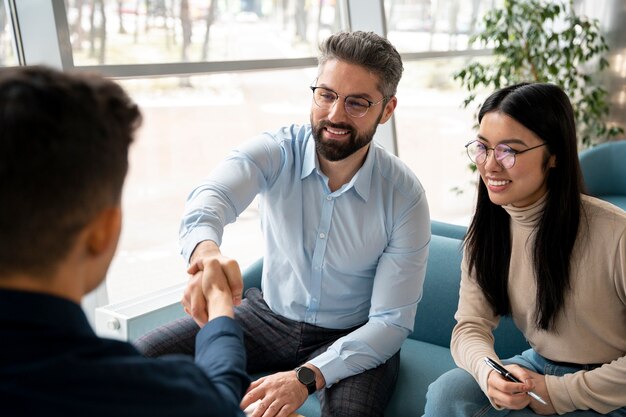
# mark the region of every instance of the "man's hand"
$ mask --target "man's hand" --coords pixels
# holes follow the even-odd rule
[[[286,417],[301,406],[306,400],[308,396],[308,391],[305,385],[298,381],[295,370],[277,373],[258,379],[251,384],[241,403],[241,408],[244,409],[258,400],[260,400],[258,405],[250,417]],[[317,368],[310,366],[316,374],[317,386],[324,386],[324,382],[319,380],[321,373]]]
[[[517,410],[522,409],[528,406],[536,413],[542,415],[550,415],[556,413],[550,402],[545,383],[545,377],[542,375],[516,365],[504,365],[515,377],[524,382],[518,383],[509,381],[494,371],[490,372],[487,383],[488,387],[488,395],[491,401],[495,404],[506,409]],[[549,405],[543,405],[528,395],[528,391],[533,391],[545,400]]]
[[[187,271],[190,277],[181,302],[186,313],[190,315],[196,322],[201,327],[213,318],[225,315],[230,317],[234,317],[233,306],[241,303],[243,284],[240,268],[235,260],[222,256],[216,244],[211,241],[204,241],[197,245],[192,255],[189,267]]]

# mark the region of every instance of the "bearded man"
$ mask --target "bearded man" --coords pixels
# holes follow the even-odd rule
[[[236,262],[220,254],[220,247],[224,226],[234,221],[259,194],[264,247],[262,289],[249,288],[234,315],[244,330],[248,372],[269,374],[253,382],[241,404],[242,408],[259,401],[252,417],[282,417],[299,408],[309,396],[317,391],[323,416],[382,416],[397,380],[400,346],[413,329],[415,312],[422,293],[430,236],[430,218],[424,190],[412,171],[397,158],[372,141],[376,128],[390,119],[397,105],[396,91],[403,69],[400,55],[387,40],[371,32],[341,32],[328,37],[321,46],[318,75],[312,86],[310,125],[285,127],[272,134],[264,133],[236,149],[188,198],[180,233],[182,254],[189,262],[190,279],[182,302],[189,316],[150,333],[136,343],[148,357],[171,353],[193,353],[193,337],[206,319],[206,304],[201,289],[202,275],[219,270],[230,282],[239,283],[242,275]]]

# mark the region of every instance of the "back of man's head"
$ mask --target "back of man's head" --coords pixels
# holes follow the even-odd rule
[[[396,94],[397,87],[402,76],[403,68],[401,57],[393,45],[385,38],[380,36],[373,32],[353,31],[355,32],[338,32],[325,39],[320,46],[320,53],[318,60],[320,70],[327,61],[335,59],[363,67],[377,75],[380,79],[379,89],[386,98],[390,98]]]
[[[128,148],[141,121],[140,111],[120,86],[99,76],[93,75],[65,74],[43,66],[0,70],[0,201],[0,278],[17,274],[44,276],[67,254],[79,232],[103,209],[119,204],[122,187],[128,166]]]

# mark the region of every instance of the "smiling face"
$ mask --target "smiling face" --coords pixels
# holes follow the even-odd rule
[[[367,146],[372,140],[378,124],[385,123],[391,116],[397,102],[395,97],[390,98],[387,102],[383,101],[376,105],[371,106],[365,115],[359,118],[350,116],[346,111],[344,105],[345,96],[361,97],[375,103],[382,99],[383,95],[378,89],[379,80],[377,76],[360,66],[351,64],[338,60],[330,60],[324,64],[317,80],[316,86],[327,88],[337,93],[341,96],[329,109],[322,109],[312,101],[311,117],[311,124],[318,154],[320,158],[330,161],[339,161],[356,154],[366,154]]]
[[[523,207],[533,204],[547,192],[547,177],[549,168],[555,167],[555,159],[553,155],[548,156],[547,147],[543,146],[516,156],[514,166],[507,170],[497,163],[493,155],[493,150],[490,150],[487,159],[484,164],[476,164],[482,180],[486,186],[491,201],[498,205],[512,205],[518,207]],[[495,111],[485,114],[481,121],[477,139],[491,149],[499,144],[505,144],[517,151],[522,151],[545,143],[536,134],[506,114]]]

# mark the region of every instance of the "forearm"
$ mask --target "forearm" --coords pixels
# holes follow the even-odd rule
[[[376,367],[385,362],[398,351],[411,330],[392,326],[388,326],[380,322],[370,321],[360,328],[336,341],[323,353],[309,361],[314,366],[318,368],[323,375],[326,385],[330,386],[346,378]]]
[[[264,135],[245,143],[232,153],[211,172],[210,176],[199,186],[195,188],[186,201],[184,215],[181,223],[179,235],[183,255],[188,261],[197,243],[206,240],[212,240],[220,246],[224,227],[228,224],[234,222],[239,215],[245,210],[254,199],[267,185],[267,178],[272,178],[278,175],[278,169],[282,166],[283,152],[279,143],[271,136]]]
[[[474,377],[484,392],[487,393],[487,379],[491,368],[485,365],[484,361],[484,357],[489,357],[496,360],[500,359],[496,354],[494,348],[494,341],[492,332],[479,326],[462,321],[455,326],[452,335],[450,347],[451,347],[451,354],[455,362],[460,368],[464,369]]]
[[[618,408],[626,406],[626,383],[624,377],[626,373],[626,357],[622,357],[599,368],[589,371],[581,371],[561,376],[546,375],[546,383],[549,395],[556,411],[560,414],[577,410],[592,409],[601,414],[605,414]]]
[[[453,330],[450,344],[452,357],[457,365],[472,374],[486,394],[487,387],[487,379],[490,369],[483,362],[485,355],[494,359],[499,359],[495,353],[493,330],[499,322],[499,316],[495,316],[481,289],[472,277],[468,274],[465,259],[462,264],[462,274],[458,308],[455,314],[456,324]]]
[[[212,321],[202,328],[196,338],[195,361],[220,393],[220,397],[225,401],[238,405],[249,384],[250,380],[245,371],[246,361],[245,349],[243,343],[243,333],[237,323],[232,318],[222,317]]]
[[[192,253],[200,242],[207,240],[213,240],[219,247],[223,235],[224,227],[228,224],[234,222],[238,214],[237,208],[232,205],[228,197],[219,191],[221,185],[208,181],[195,189],[190,195],[185,204],[185,208],[179,231],[179,240],[183,255],[186,260],[190,259]]]

